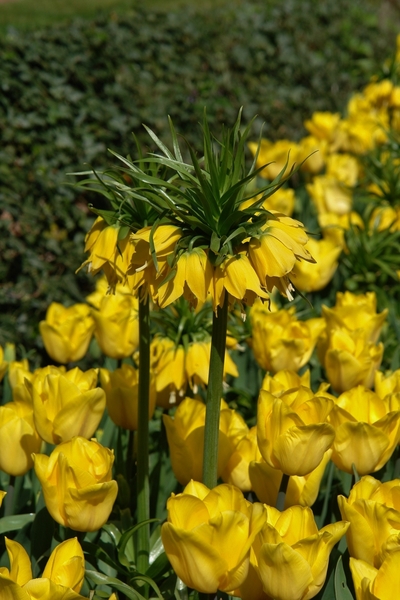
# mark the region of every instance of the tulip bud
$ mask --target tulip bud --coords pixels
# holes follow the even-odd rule
[[[96,531],[106,522],[111,512],[118,490],[116,481],[112,480],[112,466],[114,459],[112,451],[103,447],[95,440],[90,441],[79,436],[69,441],[61,444],[54,449],[50,457],[40,454],[33,454],[35,472],[41,484],[47,509],[56,522],[77,531]]]
[[[63,364],[78,361],[85,356],[95,327],[89,306],[85,304],[76,304],[67,308],[58,303],[52,303],[49,307],[46,314],[46,319],[38,324],[45,348],[49,356],[57,362]]]
[[[10,475],[16,476],[23,475],[34,465],[31,456],[32,452],[39,452],[42,441],[37,432],[35,427],[32,407],[29,403],[21,402],[10,402],[0,407],[0,447],[2,450],[0,453],[0,469]]]

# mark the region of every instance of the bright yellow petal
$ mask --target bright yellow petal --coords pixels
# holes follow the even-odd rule
[[[10,578],[20,586],[25,585],[28,581],[32,579],[32,575],[31,562],[28,554],[21,544],[5,537],[6,547],[10,563]]]

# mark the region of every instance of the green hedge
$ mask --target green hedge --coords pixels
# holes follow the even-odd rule
[[[135,152],[131,132],[135,132],[143,144],[149,143],[141,124],[145,123],[167,140],[167,114],[171,115],[177,129],[195,144],[199,133],[198,122],[206,105],[212,127],[217,129],[221,122],[232,123],[239,107],[243,104],[245,121],[257,113],[256,130],[265,120],[264,135],[272,139],[287,137],[297,139],[304,134],[302,123],[315,110],[342,111],[350,94],[365,84],[393,49],[394,41],[380,32],[372,3],[364,0],[283,1],[270,4],[260,0],[203,12],[186,8],[167,13],[136,11],[118,18],[115,14],[91,22],[80,21],[30,34],[14,33],[0,43],[0,128],[2,140],[0,157],[0,344],[13,340],[28,350],[41,347],[37,324],[51,301],[70,303],[82,300],[94,283],[83,273],[73,274],[83,259],[83,238],[93,219],[87,208],[89,198],[66,184],[66,173],[84,168],[84,163],[102,167],[110,162],[107,147],[123,153]]]

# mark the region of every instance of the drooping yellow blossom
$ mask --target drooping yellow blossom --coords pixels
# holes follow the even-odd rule
[[[105,369],[100,369],[100,377],[101,385],[106,395],[106,401],[108,413],[113,422],[119,426],[132,431],[138,429],[138,370],[132,366],[124,363],[121,367],[112,372]],[[155,408],[156,393],[154,377],[151,376],[149,392],[149,420],[152,416]]]
[[[266,139],[262,139],[261,142],[256,167],[259,168],[265,165],[264,169],[261,171],[260,176],[270,180],[275,179],[283,169],[289,159],[287,170],[290,171],[291,167],[297,160],[298,147],[296,143],[289,140],[279,140],[276,142],[272,142]],[[248,146],[252,153],[255,155],[258,148],[258,143],[249,143]]]
[[[331,447],[335,437],[334,427],[325,422],[334,404],[333,400],[327,393],[315,395],[309,388],[301,387],[283,393],[278,397],[265,390],[261,390],[259,395],[257,417],[257,433],[259,449],[265,461],[272,467],[280,470],[287,475],[306,475],[315,469],[323,459],[325,452]]]
[[[168,517],[161,530],[161,536],[165,551],[177,576],[189,587],[203,593],[214,593],[218,590],[229,592],[239,587],[245,579],[248,571],[250,547],[265,521],[265,510],[262,504],[247,502],[237,488],[226,484],[220,485],[211,490],[201,483],[192,482],[187,485],[182,494],[172,495],[167,502]]]
[[[57,446],[49,456],[38,454],[33,455],[35,472],[41,484],[47,509],[55,521],[76,531],[97,531],[107,520],[111,512],[118,490],[116,481],[112,480],[112,467],[114,459],[113,452],[107,448],[102,447],[97,441],[76,437]]]
[[[276,312],[267,313],[260,311],[257,304],[250,313],[252,332],[251,346],[258,364],[264,369],[274,373],[283,369],[297,371],[308,362],[315,347],[319,336],[325,327],[323,319],[318,318],[300,321],[296,318],[294,308],[280,310]]]
[[[359,475],[363,475],[375,472],[384,466],[391,456],[398,443],[400,431],[400,406],[396,393],[382,399],[375,393],[363,386],[359,385],[343,393],[335,400],[335,404],[328,417],[328,421],[333,425],[336,434],[333,446],[332,460],[338,468],[349,473],[353,473],[353,464]]]
[[[267,506],[267,521],[253,543],[250,561],[249,577],[240,588],[241,600],[256,600],[270,598],[276,600],[307,600],[316,596],[325,582],[330,552],[345,533],[349,524],[341,521],[326,526],[318,530],[312,511],[309,507],[293,506],[282,512]]]
[[[58,363],[64,364],[77,361],[84,357],[88,349],[89,345],[95,326],[89,306],[85,304],[76,304],[69,307],[65,307],[59,303],[54,302],[48,307],[45,320],[39,323],[39,328],[45,348],[49,356]]]
[[[63,600],[85,600],[79,593],[83,584],[85,569],[85,562],[83,552],[77,538],[71,538],[59,544],[51,554],[41,577],[36,579],[32,579],[32,569],[30,559],[25,549],[18,542],[5,538],[6,549],[10,563],[10,568],[0,567],[0,597],[9,600],[36,600],[40,599]]]
[[[350,566],[356,594],[356,600],[393,600],[394,594],[400,587],[400,548],[398,547],[395,551],[387,555],[379,570],[364,561],[350,558]]]
[[[16,476],[24,475],[33,465],[31,454],[40,450],[42,441],[37,432],[34,423],[33,410],[32,405],[23,401],[12,401],[0,407],[0,447],[3,449],[0,453],[0,469],[9,475]]]
[[[352,193],[351,189],[334,176],[325,174],[314,177],[313,181],[305,186],[314,204],[319,215],[326,213],[333,213],[341,215],[351,212],[352,206]]]
[[[380,567],[387,554],[399,547],[400,539],[400,480],[398,479],[382,483],[371,476],[363,476],[352,488],[348,499],[341,495],[337,497],[342,518],[351,523],[346,535],[350,556],[365,561],[376,568]]]
[[[97,370],[93,369],[83,372],[77,367],[67,372],[57,372],[44,370],[28,384],[32,397],[34,412],[34,422],[39,435],[50,444],[57,444],[67,441],[76,436],[90,438],[96,430],[104,413],[106,403],[105,392],[97,386]]]
[[[338,258],[342,251],[342,247],[337,245],[332,239],[324,239],[318,240],[310,238],[306,247],[315,260],[315,263],[303,261],[297,261],[291,274],[291,279],[296,288],[303,292],[313,292],[321,290],[326,287],[333,277],[338,266]]]
[[[306,475],[300,476],[290,476],[285,496],[284,508],[286,509],[293,505],[312,506],[317,499],[322,479],[327,465],[332,454],[332,450],[330,449],[325,452],[321,461],[316,468]],[[272,467],[263,460],[260,460],[249,463],[248,472],[250,480],[251,489],[260,501],[268,505],[272,506],[276,505],[283,476],[283,471]]]
[[[123,294],[109,295],[103,297],[98,310],[93,309],[92,313],[95,324],[94,334],[101,350],[105,355],[119,360],[131,356],[137,348],[139,343],[138,300],[133,295]]]
[[[167,434],[172,468],[177,479],[182,485],[186,485],[191,479],[198,481],[202,479],[204,434],[206,406],[201,400],[190,398],[185,398],[178,407],[173,418],[167,415],[162,415]],[[243,419],[239,414],[232,410],[223,402],[221,405],[218,453],[218,476],[221,474],[234,450],[236,442],[247,433],[248,429]]]
[[[204,387],[208,384],[209,366],[211,347],[211,339],[195,342],[191,342],[186,348],[181,344],[175,345],[174,341],[168,338],[156,335],[151,344],[150,354],[151,358],[151,367],[156,377],[156,404],[165,408],[170,408],[179,402],[185,395],[188,384],[196,392],[198,386]],[[224,375],[238,376],[238,369],[226,349],[224,363]]]

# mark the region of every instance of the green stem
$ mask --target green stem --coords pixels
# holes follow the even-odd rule
[[[217,313],[213,315],[213,319],[211,349],[209,373],[209,379],[207,392],[204,446],[203,469],[203,483],[210,489],[217,485],[218,444],[219,438],[219,430],[220,408],[223,386],[223,373],[226,343],[228,308],[228,294],[226,293],[223,307],[218,307]]]
[[[282,512],[284,509],[285,502],[288,484],[289,484],[290,476],[285,474],[283,474],[279,490],[276,504],[276,508],[280,511]]]
[[[16,477],[11,474],[9,481],[7,489],[7,493],[4,499],[4,516],[10,516],[14,514],[15,496],[15,489]]]
[[[146,296],[139,299],[139,378],[138,393],[139,397],[138,410],[137,453],[137,516],[138,524],[150,520],[149,467],[149,393],[150,371],[150,331],[149,300]],[[139,528],[137,534],[137,568],[140,573],[145,574],[149,564],[149,549],[150,527],[148,523]]]

